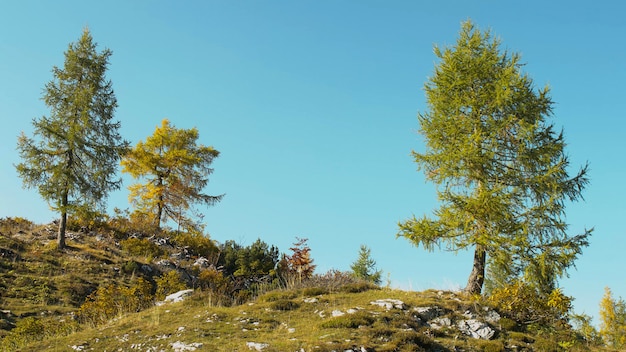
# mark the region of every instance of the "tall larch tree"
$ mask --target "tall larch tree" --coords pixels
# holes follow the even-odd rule
[[[77,42],[70,44],[65,54],[65,62],[63,68],[53,67],[53,79],[46,84],[43,96],[44,103],[50,108],[50,115],[33,120],[34,135],[31,139],[23,133],[19,136],[17,148],[22,160],[16,167],[25,187],[36,188],[53,210],[60,212],[60,218],[58,232],[58,247],[62,249],[66,247],[65,234],[68,215],[80,209],[92,209],[104,206],[109,191],[117,189],[121,186],[121,178],[116,177],[119,161],[129,145],[119,134],[120,122],[113,120],[117,102],[111,83],[105,75],[112,52],[108,48],[98,53],[89,30],[85,29]]]
[[[202,193],[209,180],[208,176],[214,171],[210,166],[213,160],[219,156],[219,152],[211,146],[206,146],[197,143],[199,136],[197,128],[185,129],[177,129],[167,119],[163,119],[161,126],[157,126],[153,135],[148,137],[145,142],[141,141],[124,157],[121,163],[123,172],[128,173],[134,178],[144,181],[129,186],[130,193],[129,198],[136,211],[152,216],[156,228],[160,228],[164,221],[171,220],[188,230],[198,228],[197,214],[192,213],[194,204],[214,205],[222,199],[223,195],[213,196]]]
[[[425,85],[428,110],[418,114],[420,133],[426,140],[426,151],[412,153],[419,170],[424,172],[427,180],[436,184],[440,206],[431,217],[412,218],[400,223],[398,235],[431,251],[436,247],[454,251],[474,249],[473,265],[465,290],[472,294],[481,294],[483,286],[487,263],[497,270],[506,270],[508,276],[520,277],[535,285],[542,292],[550,292],[588,243],[591,230],[570,237],[565,219],[566,202],[581,199],[581,193],[588,182],[586,165],[572,176],[568,172],[569,164],[562,132],[557,132],[548,120],[553,114],[549,88],[535,89],[531,78],[523,73],[519,55],[500,50],[500,43],[489,31],[481,32],[469,20],[463,24],[455,46],[442,49],[436,46],[434,52],[440,61]]]

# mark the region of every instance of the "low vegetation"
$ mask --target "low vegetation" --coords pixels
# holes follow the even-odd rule
[[[470,296],[459,293],[434,291],[406,292],[384,288],[351,272],[331,271],[315,275],[310,250],[303,239],[297,239],[289,254],[279,255],[278,249],[259,240],[247,247],[233,243],[218,244],[205,237],[162,230],[154,233],[140,232],[146,224],[106,220],[93,227],[67,233],[67,247],[59,252],[54,224],[38,225],[21,218],[0,218],[0,351],[94,350],[176,350],[177,343],[218,351],[242,351],[267,345],[267,351],[341,351],[352,350],[383,351],[495,351],[508,350],[531,351],[570,351],[603,350],[601,337],[590,324],[578,329],[580,319],[571,318],[571,299],[557,289],[545,298],[538,291],[519,283],[495,290],[488,296]],[[496,333],[489,339],[479,339],[460,333],[456,324],[471,316],[482,320],[489,311],[497,312],[500,319],[487,324]],[[195,292],[183,302],[154,305],[170,294],[190,287]],[[450,324],[437,328],[418,309],[432,306],[438,319],[449,318]],[[402,309],[371,305],[375,300],[402,300]],[[618,347],[618,330],[612,329],[611,346]],[[357,262],[368,261],[362,254]]]

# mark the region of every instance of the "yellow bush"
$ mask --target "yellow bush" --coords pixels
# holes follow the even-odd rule
[[[572,308],[572,298],[564,295],[560,289],[555,289],[548,295],[541,294],[537,289],[523,282],[519,281],[518,282],[499,288],[493,290],[492,294],[488,297],[488,301],[495,306],[502,313],[510,317],[523,324],[539,323],[540,324],[550,324],[565,319]]]
[[[173,241],[176,245],[180,247],[187,247],[191,255],[204,257],[208,259],[216,259],[219,254],[219,250],[214,241],[207,237],[201,234],[197,234],[185,232],[174,234]]]
[[[79,309],[77,315],[81,322],[96,326],[106,322],[113,318],[126,313],[137,312],[150,306],[153,302],[153,297],[151,293],[152,285],[146,280],[139,278],[133,286],[129,287],[111,285],[103,286],[91,294]]]
[[[163,254],[163,250],[159,246],[147,239],[130,238],[119,242],[123,250],[134,256],[140,256],[148,258],[148,257],[152,258],[159,257]]]
[[[168,295],[188,288],[178,272],[174,270],[172,270],[155,279],[155,281],[157,286],[156,295],[155,295],[158,300],[162,300]]]

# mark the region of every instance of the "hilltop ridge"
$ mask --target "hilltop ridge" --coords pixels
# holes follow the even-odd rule
[[[101,351],[110,350],[173,351],[443,351],[578,351],[594,350],[565,322],[549,324],[529,324],[501,310],[483,298],[468,296],[462,293],[432,290],[413,292],[389,289],[358,280],[346,273],[335,271],[315,275],[305,282],[284,282],[265,276],[253,279],[219,276],[227,269],[214,267],[218,262],[206,242],[199,238],[185,242],[174,232],[149,234],[107,226],[74,226],[68,234],[68,248],[62,251],[56,249],[54,224],[37,225],[20,218],[0,219],[0,348],[4,351]],[[190,287],[194,292],[182,302],[153,305],[167,294]],[[208,257],[197,255],[200,249],[205,250]]]

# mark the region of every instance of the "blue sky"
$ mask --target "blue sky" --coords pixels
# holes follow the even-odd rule
[[[77,40],[86,25],[101,48],[113,50],[108,73],[120,104],[115,117],[122,122],[121,134],[134,144],[150,135],[164,117],[180,128],[198,127],[202,144],[215,146],[220,152],[206,193],[227,195],[221,203],[204,211],[210,237],[221,242],[232,239],[247,245],[260,238],[286,252],[297,236],[308,238],[319,273],[333,268],[348,271],[362,243],[371,247],[373,257],[395,287],[415,289],[464,287],[471,268],[471,253],[426,252],[395,236],[398,222],[413,215],[429,214],[438,206],[433,185],[426,183],[410,157],[411,150],[424,151],[424,142],[418,134],[417,113],[426,109],[422,86],[437,64],[432,45],[454,45],[462,22],[470,18],[482,29],[490,28],[502,41],[504,48],[521,54],[527,72],[538,87],[550,85],[555,103],[554,123],[563,129],[574,169],[589,161],[591,183],[584,194],[585,201],[567,207],[571,233],[595,226],[591,244],[561,284],[566,294],[575,296],[575,310],[596,316],[605,285],[611,287],[615,295],[626,297],[626,281],[624,277],[626,234],[622,221],[626,213],[624,110],[626,73],[625,6],[621,1],[338,1],[42,1],[1,2],[0,7],[0,139],[0,217],[21,216],[43,224],[56,218],[35,190],[24,190],[12,164],[19,162],[15,143],[20,132],[32,133],[31,120],[50,113],[39,97],[54,65],[61,66],[68,44]],[[126,188],[109,196],[109,207],[128,208]]]

